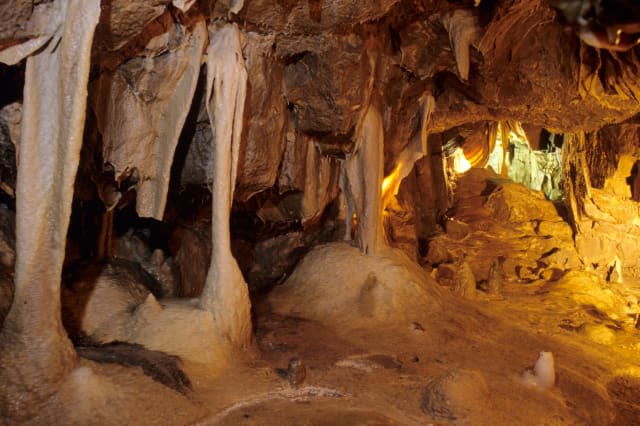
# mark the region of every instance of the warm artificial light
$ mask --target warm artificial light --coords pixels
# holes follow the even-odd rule
[[[469,170],[472,166],[470,162],[465,158],[462,148],[458,147],[454,152],[453,157],[453,163],[454,171],[458,174],[462,174]]]
[[[400,184],[400,174],[402,167],[403,162],[399,162],[390,174],[386,177],[384,179],[382,183],[382,193],[383,207],[387,205],[390,197],[397,194]]]

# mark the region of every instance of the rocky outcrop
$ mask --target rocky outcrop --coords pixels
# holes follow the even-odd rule
[[[436,267],[447,269],[447,265],[453,263],[464,256],[473,270],[473,274],[478,281],[488,281],[492,263],[500,257],[505,259],[503,264],[505,275],[523,280],[547,279],[560,272],[582,267],[574,245],[572,228],[558,212],[559,206],[545,199],[541,193],[532,191],[519,184],[500,178],[487,169],[472,169],[456,181],[456,190],[454,203],[443,233],[437,235],[430,241],[426,262]]]

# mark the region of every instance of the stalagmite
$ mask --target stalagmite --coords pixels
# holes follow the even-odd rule
[[[246,95],[247,73],[242,54],[241,35],[236,24],[227,24],[210,32],[210,43],[207,53],[207,108],[214,135],[213,141],[212,230],[212,251],[211,264],[200,301],[201,307],[211,311],[220,331],[232,343],[243,345],[249,341],[251,334],[250,303],[246,284],[236,261],[231,252],[230,239],[230,215],[237,172],[237,167],[243,120],[243,114]]]
[[[100,79],[95,102],[98,118],[98,125],[103,135],[104,147],[104,159],[116,167],[116,179],[136,167],[141,175],[137,190],[136,209],[140,216],[162,219],[164,213],[174,153],[196,89],[206,37],[206,27],[204,21],[198,21],[190,31],[178,24],[169,33],[154,38],[147,45],[145,55],[141,58],[135,58],[120,66],[113,75],[103,74]],[[171,44],[179,44],[175,49]]]
[[[15,293],[13,303],[0,336],[0,382],[4,385],[0,396],[0,418],[9,419],[19,416],[29,416],[29,409],[54,393],[56,384],[70,372],[75,362],[75,353],[61,323],[60,302],[60,282],[75,179],[83,135],[91,48],[94,30],[100,13],[100,2],[96,0],[69,0],[57,2],[60,15],[54,18],[62,23],[53,39],[40,51],[27,59],[24,95],[23,122],[16,196],[16,236]]]

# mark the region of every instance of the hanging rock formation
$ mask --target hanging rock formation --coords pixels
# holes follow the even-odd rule
[[[168,23],[167,32],[150,40],[142,54],[123,63],[112,73],[103,73],[94,94],[99,128],[103,141],[103,160],[115,166],[116,179],[133,169],[137,169],[141,179],[137,187],[136,209],[140,216],[162,219],[164,213],[173,157],[196,87],[206,39],[206,26],[204,21],[196,21],[190,29],[178,23]]]

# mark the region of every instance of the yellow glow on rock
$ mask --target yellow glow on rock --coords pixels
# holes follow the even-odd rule
[[[400,162],[387,177],[385,177],[382,183],[382,192],[383,210],[387,205],[390,197],[396,195],[399,189],[400,183],[400,173],[402,166],[402,162]]]
[[[455,151],[453,157],[454,157],[453,162],[454,171],[459,174],[462,174],[469,170],[473,166],[465,157],[462,149],[458,147]]]

